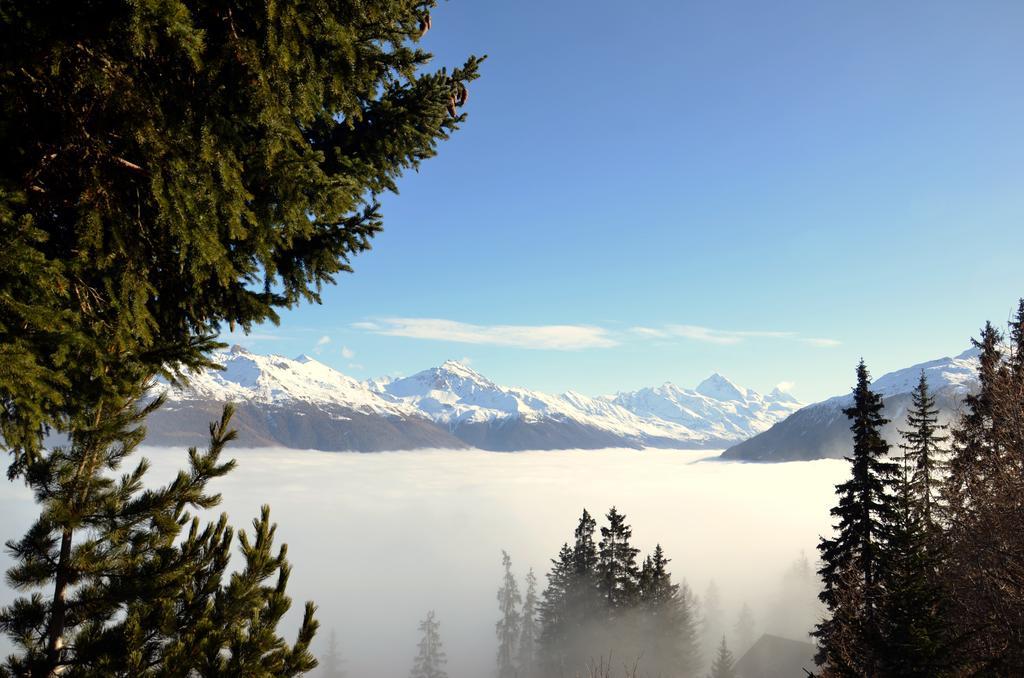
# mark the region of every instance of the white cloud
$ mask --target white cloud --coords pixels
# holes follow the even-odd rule
[[[655,338],[666,338],[670,335],[666,331],[648,327],[638,326],[630,328],[629,331],[640,336]]]
[[[798,341],[816,347],[832,347],[840,345],[839,341],[833,339],[800,337],[798,333],[791,331],[757,330],[722,330],[696,325],[670,324],[660,328],[656,328],[639,326],[631,328],[630,332],[643,337],[664,339],[671,338],[680,338],[720,345],[735,345],[752,338],[763,338]]]
[[[841,345],[840,341],[834,339],[824,338],[805,338],[801,340],[808,345],[819,347],[835,347]]]
[[[590,348],[606,348],[619,345],[604,328],[586,325],[479,325],[438,318],[393,318],[380,318],[373,322],[353,323],[353,328],[384,335],[474,344],[501,346],[529,349],[567,350],[578,350]]]
[[[784,393],[789,393],[796,386],[795,382],[789,381],[783,381],[776,384],[775,388]]]
[[[330,343],[331,343],[331,338],[326,335],[322,335],[317,341],[314,349],[314,353],[321,354],[323,350],[323,347]]]
[[[340,352],[343,358],[347,359],[351,359],[355,356],[355,352],[351,349],[346,346],[341,346]]]

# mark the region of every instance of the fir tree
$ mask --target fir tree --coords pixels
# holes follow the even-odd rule
[[[824,587],[820,597],[832,616],[817,625],[814,634],[819,644],[818,662],[831,674],[873,676],[877,674],[883,634],[879,608],[883,591],[880,571],[884,566],[889,529],[897,518],[894,491],[900,467],[887,459],[889,448],[880,431],[887,421],[882,415],[883,399],[871,390],[868,370],[862,360],[857,369],[857,383],[853,390],[853,405],[843,411],[851,421],[854,441],[852,456],[847,458],[851,465],[851,479],[835,487],[839,500],[830,513],[838,519],[835,538],[821,540],[819,547],[823,564],[820,572]]]
[[[538,602],[536,588],[537,580],[532,567],[528,572],[525,580],[526,588],[521,614],[521,629],[518,648],[518,656],[519,678],[533,678],[537,673],[537,648],[540,632],[537,619],[538,613]]]
[[[597,573],[601,594],[608,611],[613,617],[620,611],[633,605],[637,601],[640,573],[636,564],[636,557],[639,551],[630,544],[632,534],[631,527],[625,522],[626,516],[612,507],[606,515],[608,526],[601,528],[601,538],[597,567]]]
[[[444,652],[440,635],[440,623],[436,620],[434,611],[429,611],[426,618],[420,623],[419,628],[423,636],[418,645],[418,652],[409,678],[447,678],[447,673],[443,670],[447,662],[447,658]]]
[[[719,589],[715,581],[711,580],[706,589],[702,601],[702,609],[701,628],[704,639],[704,648],[708,656],[712,656],[725,629],[725,621]]]
[[[926,375],[922,370],[917,388],[912,394],[912,405],[907,414],[908,430],[901,430],[903,458],[906,465],[908,500],[916,522],[934,541],[939,531],[938,517],[935,505],[939,491],[941,474],[944,468],[941,445],[949,438],[939,433],[947,427],[938,423],[939,411],[935,404],[935,399],[929,390]]]
[[[221,325],[248,329],[303,301],[318,301],[321,287],[350,269],[350,258],[366,249],[383,224],[376,197],[394,189],[401,172],[418,166],[462,122],[468,82],[477,76],[477,58],[450,72],[423,72],[429,56],[415,45],[430,22],[431,1],[385,3],[332,4],[313,11],[304,3],[157,3],[22,3],[0,13],[0,144],[7,152],[0,179],[0,332],[0,436],[13,457],[7,475],[23,479],[41,496],[42,514],[30,533],[11,547],[19,562],[9,576],[24,590],[48,587],[6,610],[2,625],[21,650],[10,665],[31,666],[33,674],[59,674],[67,667],[115,675],[116,654],[148,660],[165,646],[132,627],[129,613],[167,614],[187,588],[174,568],[202,569],[169,556],[215,559],[201,543],[188,552],[167,550],[181,526],[164,525],[143,536],[138,526],[176,519],[139,488],[144,464],[117,482],[104,477],[119,467],[142,436],[141,419],[153,408],[135,409],[150,380],[158,373],[180,381],[191,368],[206,367]],[[270,607],[245,643],[271,643],[282,592],[245,593],[251,606],[262,600]],[[253,550],[252,582],[271,566],[287,581],[285,560]],[[167,644],[208,642],[167,626]],[[47,450],[43,441],[51,430],[64,434],[69,443]],[[306,663],[296,655],[282,662],[278,676]],[[169,505],[202,507],[186,494]],[[232,620],[235,634],[249,622]]]
[[[1010,324],[1009,338],[1010,342],[1009,364],[1015,379],[1018,383],[1024,383],[1024,298],[1021,298],[1018,303],[1018,308]]]
[[[737,678],[735,663],[733,656],[727,645],[724,635],[712,663],[709,678]]]
[[[511,560],[507,552],[502,551],[502,562],[504,570],[503,581],[497,593],[497,597],[501,617],[496,624],[496,634],[498,639],[497,666],[499,678],[515,678],[517,674],[515,662],[517,643],[521,634],[522,622],[518,608],[521,602],[521,598],[518,585],[511,570]]]
[[[562,547],[557,558],[552,560],[552,567],[547,577],[547,583],[539,609],[541,628],[539,639],[539,661],[546,675],[561,676],[567,669],[566,647],[572,626],[569,607],[575,574],[575,561],[573,549],[566,543]]]
[[[979,350],[978,392],[965,397],[965,410],[953,431],[953,447],[948,478],[943,490],[946,530],[943,570],[944,590],[949,593],[948,627],[960,675],[1024,675],[1024,529],[1024,432],[1024,379],[1019,368],[1024,310],[1020,307],[1010,326],[1010,346],[1003,347],[1001,334],[987,322],[979,339],[973,342]]]
[[[574,532],[573,561],[573,573],[568,590],[570,615],[577,626],[582,619],[589,619],[602,608],[599,591],[598,576],[599,561],[598,548],[594,541],[596,522],[585,508]]]
[[[944,486],[944,498],[949,510],[954,512],[968,510],[966,505],[971,495],[977,494],[986,474],[986,470],[996,462],[998,456],[997,435],[994,424],[997,392],[1000,373],[1003,367],[1003,358],[1000,349],[1003,335],[988,321],[982,330],[980,339],[972,339],[972,343],[979,352],[978,392],[969,394],[964,399],[964,412],[953,432],[953,443],[949,466],[949,473]]]
[[[267,506],[254,524],[253,538],[242,532],[239,538],[245,566],[228,576],[228,563],[234,537],[225,516],[202,529],[189,510],[212,508],[220,497],[207,491],[208,482],[228,472],[235,463],[219,460],[224,447],[235,435],[229,428],[231,409],[211,428],[211,443],[207,451],[189,450],[189,469],[161,489],[142,490],[142,481],[149,464],[144,460],[119,478],[106,474],[73,474],[82,465],[102,458],[106,470],[113,472],[143,437],[139,423],[147,412],[127,403],[117,417],[86,440],[80,438],[29,465],[25,472],[42,502],[49,508],[21,541],[7,543],[16,560],[7,577],[19,590],[57,587],[53,605],[38,594],[19,599],[0,613],[0,627],[15,641],[19,652],[7,659],[7,670],[18,676],[159,676],[172,669],[179,675],[215,676],[219,675],[296,676],[317,665],[308,648],[316,629],[312,604],[308,603],[295,644],[289,646],[275,628],[292,603],[285,593],[290,571],[284,546],[273,552],[274,531]],[[54,515],[76,524],[84,536],[72,549],[69,540],[55,538]],[[79,488],[86,477],[94,483],[88,495]],[[62,632],[56,633],[53,620],[59,620]]]
[[[740,655],[746,652],[754,644],[755,623],[752,612],[748,604],[744,602],[741,608],[736,622],[733,629],[735,640],[735,647]]]
[[[332,629],[329,637],[327,651],[320,659],[320,678],[345,678],[346,674],[342,667],[343,662],[338,645],[336,632]]]
[[[640,605],[645,630],[644,637],[648,645],[644,657],[654,669],[653,673],[688,676],[696,675],[700,664],[700,655],[696,615],[688,589],[673,582],[668,567],[669,561],[659,543],[652,554],[646,558],[641,572]]]
[[[821,603],[818,597],[820,590],[819,581],[805,553],[801,552],[800,556],[792,564],[783,575],[778,599],[771,608],[766,618],[765,628],[773,629],[777,635],[796,639],[807,638],[811,629],[823,616]]]
[[[904,455],[897,513],[889,530],[884,569],[879,574],[885,591],[880,606],[881,631],[884,642],[877,648],[880,675],[924,678],[945,676],[943,598],[939,578],[936,535],[926,529],[922,499],[916,495],[910,457]]]
[[[478,58],[452,70],[425,71],[431,56],[418,46],[435,1],[384,0],[378,3],[162,3],[19,3],[0,11],[0,143],[6,158],[0,169],[0,316],[0,432],[19,463],[39,452],[46,425],[68,433],[80,413],[95,412],[101,399],[122,395],[125,375],[143,379],[168,367],[202,366],[222,323],[244,327],[278,319],[278,310],[320,298],[320,288],[350,269],[350,258],[368,249],[382,222],[377,196],[394,189],[401,172],[419,166],[463,122],[468,82],[476,77]]]

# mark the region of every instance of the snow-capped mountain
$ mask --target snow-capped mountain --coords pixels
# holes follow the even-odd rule
[[[595,398],[571,391],[558,395],[498,385],[462,363],[451,361],[404,378],[357,381],[307,356],[290,359],[273,355],[258,355],[236,346],[215,357],[225,369],[194,374],[186,387],[171,388],[163,382],[153,388],[167,392],[168,403],[149,419],[150,444],[194,444],[223,402],[236,402],[237,412],[234,422],[243,444],[365,451],[422,447],[476,447],[495,450],[594,448],[611,446],[692,448],[725,446],[764,430],[800,406],[792,397],[777,391],[763,397],[716,374],[701,383],[694,391],[671,385]]]
[[[722,458],[751,461],[782,461],[827,458],[840,458],[849,454],[852,444],[849,422],[842,410],[852,405],[852,394],[846,394],[804,407],[765,431],[726,450]],[[884,414],[891,421],[882,432],[891,445],[899,442],[899,428],[905,428],[906,412],[911,403],[911,392],[917,386],[922,370],[936,399],[941,423],[949,423],[954,417],[963,397],[977,387],[978,351],[972,348],[954,357],[945,357],[884,374],[873,382],[872,389],[883,396],[885,407]]]
[[[798,409],[801,405],[794,397],[776,389],[766,396],[738,386],[718,373],[707,378],[694,389],[683,389],[671,383],[627,393],[619,393],[609,401],[641,417],[671,422],[709,438],[724,441],[745,439],[761,432]]]
[[[201,372],[191,377],[187,389],[176,391],[172,399],[192,399],[276,404],[293,401],[323,406],[337,406],[367,413],[397,416],[414,415],[414,410],[384,396],[369,385],[349,377],[306,355],[301,355],[294,359],[273,355],[258,355],[236,345],[229,351],[216,357],[224,369]]]
[[[459,448],[466,445],[406,404],[389,397],[368,385],[345,375],[305,355],[292,359],[274,355],[257,355],[235,345],[231,350],[216,355],[215,360],[225,369],[204,371],[192,375],[186,388],[171,388],[161,381],[153,386],[153,392],[167,392],[167,403],[147,420],[147,443],[193,445],[202,443],[208,420],[218,417],[223,403],[235,402],[236,412],[232,424],[238,430],[240,444],[247,446],[277,446],[329,450],[371,451],[425,447]]]

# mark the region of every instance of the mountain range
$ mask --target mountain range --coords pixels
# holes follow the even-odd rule
[[[714,373],[692,390],[669,384],[594,398],[572,391],[556,395],[495,383],[461,362],[451,361],[404,378],[359,381],[305,355],[292,359],[274,355],[259,355],[237,346],[214,356],[223,369],[194,373],[183,387],[157,381],[151,392],[166,392],[168,402],[147,420],[148,445],[193,445],[203,443],[209,421],[217,417],[224,402],[235,402],[234,428],[238,429],[240,445],[255,447],[281,447],[364,452],[407,449],[472,447],[500,451],[610,447],[723,448],[761,433],[802,406],[792,396],[777,389],[764,396]]]
[[[852,447],[852,434],[849,429],[849,421],[842,411],[852,404],[852,394],[846,394],[804,407],[760,433],[729,448],[721,455],[721,459],[764,462],[774,462],[828,458],[841,458],[848,455]],[[930,390],[934,393],[941,423],[948,424],[954,421],[961,408],[964,396],[977,388],[978,350],[973,348],[953,357],[944,357],[885,374],[873,382],[871,389],[883,396],[884,416],[891,422],[883,428],[883,435],[892,446],[900,442],[899,430],[906,427],[906,415],[911,402],[911,393],[917,387],[921,373],[925,374]]]

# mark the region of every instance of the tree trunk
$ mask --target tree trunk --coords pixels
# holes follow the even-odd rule
[[[64,631],[66,616],[66,596],[70,578],[69,574],[72,539],[73,534],[71,528],[65,528],[62,533],[60,555],[56,571],[54,592],[49,624],[47,654],[48,671],[47,676],[51,678],[59,676],[63,673],[64,667],[61,663],[61,655],[64,644]]]

